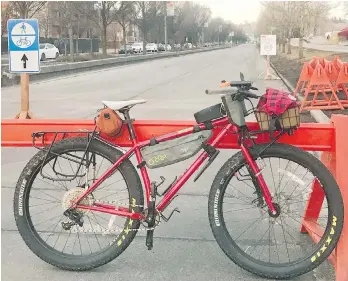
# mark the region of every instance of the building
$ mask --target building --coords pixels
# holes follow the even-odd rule
[[[116,21],[114,21],[108,26],[107,31],[107,42],[108,48],[115,49],[115,50],[121,48],[119,47],[123,45],[124,36],[122,26]],[[141,39],[139,30],[137,26],[133,24],[130,24],[126,29],[126,43],[128,44],[132,44],[135,42],[139,42]]]

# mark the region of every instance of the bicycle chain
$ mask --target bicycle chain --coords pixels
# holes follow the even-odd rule
[[[129,208],[129,206],[136,207],[145,207],[144,205],[132,204],[132,205],[119,202],[115,201],[111,201],[97,200],[94,199],[93,204],[95,203],[104,204],[116,204],[119,206],[125,206]],[[146,230],[144,231],[151,230],[155,230],[155,228],[161,224],[161,218],[160,220],[161,215],[161,211],[160,213],[157,209],[158,213],[159,220],[156,220],[156,224],[155,227],[150,228],[146,226],[145,226],[142,221],[140,221],[143,227],[144,226],[145,228],[146,229],[134,228],[136,229],[128,228],[127,227],[127,231],[133,231]],[[109,232],[113,230],[108,230],[105,232]],[[119,229],[121,230],[121,231],[125,229],[123,228]],[[117,208],[116,205],[115,208]],[[84,232],[86,231],[81,231]]]

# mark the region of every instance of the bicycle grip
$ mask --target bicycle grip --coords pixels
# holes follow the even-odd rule
[[[208,95],[214,95],[229,94],[233,94],[237,93],[237,91],[233,89],[229,88],[225,88],[221,89],[211,90],[206,89],[205,92]]]

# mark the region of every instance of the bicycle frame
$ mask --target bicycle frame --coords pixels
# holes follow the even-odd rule
[[[162,212],[168,205],[177,193],[190,178],[199,168],[207,158],[209,155],[204,149],[187,170],[181,175],[164,195],[156,207],[157,212]],[[139,142],[138,143],[135,137],[132,141],[133,145],[131,149],[129,150],[119,159],[96,181],[74,202],[73,202],[71,207],[75,207],[86,196],[92,192],[107,178],[112,174],[123,161],[135,153],[139,166],[143,161],[140,149],[143,147],[150,145],[150,140]],[[113,205],[94,203],[94,206],[78,205],[78,208],[102,212],[125,217],[129,217],[133,219],[144,219],[143,214],[129,212],[128,208],[121,207],[117,207]],[[243,143],[240,146],[242,152],[255,176],[259,179],[259,183],[264,195],[266,201],[272,212],[275,212],[271,199],[271,196],[264,180],[256,163],[251,156],[247,147]],[[221,141],[225,134],[231,131],[237,132],[239,128],[230,123],[228,117],[225,117],[211,122],[213,127],[222,126],[224,127],[216,137],[212,137],[209,144],[214,147]],[[140,170],[143,181],[145,187],[146,205],[148,205],[151,194],[151,186],[149,176],[145,165],[141,165]],[[193,133],[194,127],[193,127],[177,132],[166,134],[155,139],[159,142],[161,142],[178,138]],[[205,124],[197,124],[202,130],[206,129]]]

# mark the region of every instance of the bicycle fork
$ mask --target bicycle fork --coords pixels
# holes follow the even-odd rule
[[[263,177],[262,172],[255,161],[253,159],[247,147],[242,144],[241,145],[241,150],[250,168],[253,175],[251,173],[252,180],[256,179],[257,183],[258,186],[255,186],[257,193],[259,193],[258,188],[260,188],[263,194],[265,200],[268,206],[270,211],[273,215],[277,214],[277,212],[272,201],[272,197],[265,181]]]

